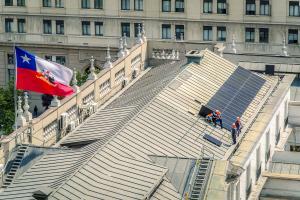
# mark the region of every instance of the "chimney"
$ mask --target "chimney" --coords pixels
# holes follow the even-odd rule
[[[201,51],[197,50],[190,50],[192,51],[188,51],[186,54],[187,59],[188,63],[188,64],[193,62],[194,63],[200,64],[201,60],[203,56],[203,53]]]

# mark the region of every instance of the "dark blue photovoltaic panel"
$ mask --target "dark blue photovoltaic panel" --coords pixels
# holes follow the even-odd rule
[[[216,138],[210,135],[206,134],[203,136],[203,138],[216,145],[220,147],[222,144],[222,142]]]
[[[236,118],[237,117],[242,115],[248,107],[257,94],[260,89],[264,85],[265,81],[264,79],[241,67],[238,67],[234,72],[227,80],[223,85],[210,100],[205,106],[212,110],[220,110],[222,113],[223,127],[230,131],[231,128],[231,124],[235,122]]]

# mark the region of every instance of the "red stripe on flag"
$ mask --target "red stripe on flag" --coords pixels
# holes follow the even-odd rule
[[[17,68],[17,89],[24,90],[33,91],[39,93],[52,95],[61,96],[66,96],[70,95],[74,93],[74,91],[72,87],[61,84],[57,82],[53,83],[52,83],[48,80],[40,73],[35,71],[22,68]]]

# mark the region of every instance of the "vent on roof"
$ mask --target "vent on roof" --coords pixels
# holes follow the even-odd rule
[[[32,196],[37,200],[44,200],[48,199],[48,198],[52,191],[52,189],[48,187],[43,187],[41,188],[36,191],[34,191]]]
[[[269,75],[274,75],[275,69],[275,65],[265,65],[265,73]]]
[[[220,147],[222,144],[222,142],[216,138],[210,135],[206,134],[203,136],[203,138],[216,145]]]
[[[203,117],[205,117],[209,114],[213,112],[212,110],[207,107],[203,105],[202,105],[199,111],[199,115]]]
[[[192,50],[188,52],[187,51],[186,55],[188,62],[188,63],[192,63],[193,62],[199,64],[200,64],[200,62],[203,56],[203,53],[200,51],[194,50]]]

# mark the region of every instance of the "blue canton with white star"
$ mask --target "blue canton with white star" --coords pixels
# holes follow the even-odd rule
[[[22,68],[28,69],[32,70],[37,71],[36,66],[35,56],[22,49],[18,47],[17,46],[15,50],[16,52],[16,61],[17,67]]]

